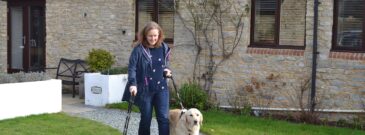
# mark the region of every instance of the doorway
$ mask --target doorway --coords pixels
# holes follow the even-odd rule
[[[37,71],[44,71],[45,65],[45,35],[46,37],[45,28],[45,0],[29,0],[25,1],[19,0],[12,0],[8,2],[8,33],[9,37],[8,42],[8,71],[9,73],[22,71],[26,72]]]

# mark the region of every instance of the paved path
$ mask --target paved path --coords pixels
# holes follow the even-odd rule
[[[116,109],[108,109],[101,107],[96,107],[85,105],[83,99],[79,99],[78,97],[72,98],[72,96],[67,94],[64,94],[62,100],[62,111],[66,113],[67,114],[74,116],[81,117],[93,120],[98,121],[105,124],[117,129],[122,132],[124,128],[125,119],[127,114],[127,112]],[[138,127],[140,115],[139,113],[132,113],[131,116],[130,123],[129,121],[128,135],[134,135],[138,134]],[[158,133],[157,122],[154,118],[151,125],[151,135],[157,135]]]
[[[71,94],[63,94],[62,97],[62,111],[69,114],[72,113],[81,113],[85,112],[92,111],[99,109],[99,107],[86,106],[84,103],[84,99],[79,99],[77,95],[75,98],[74,97],[73,99]]]

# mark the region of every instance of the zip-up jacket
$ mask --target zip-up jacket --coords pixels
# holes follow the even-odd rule
[[[129,59],[128,72],[128,80],[123,96],[122,101],[129,101],[131,94],[129,90],[130,85],[131,86],[137,86],[137,94],[134,102],[136,105],[140,105],[140,101],[141,101],[145,93],[149,91],[147,79],[148,77],[148,71],[152,69],[152,60],[147,52],[149,52],[149,48],[145,48],[142,44],[140,44],[135,47],[134,48],[131,54]],[[163,42],[162,44],[163,50],[164,61],[165,68],[168,68],[169,62],[170,49],[167,44]]]

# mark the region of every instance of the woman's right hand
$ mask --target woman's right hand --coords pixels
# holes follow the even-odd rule
[[[130,85],[129,90],[132,96],[136,96],[137,92],[137,86],[131,86]]]

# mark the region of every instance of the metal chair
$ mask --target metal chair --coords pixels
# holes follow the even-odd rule
[[[74,99],[76,92],[75,86],[81,84],[79,83],[81,76],[82,78],[83,73],[88,72],[88,69],[85,61],[80,59],[71,59],[61,58],[60,60],[57,68],[56,79],[61,79],[63,85],[72,85],[72,94]]]

